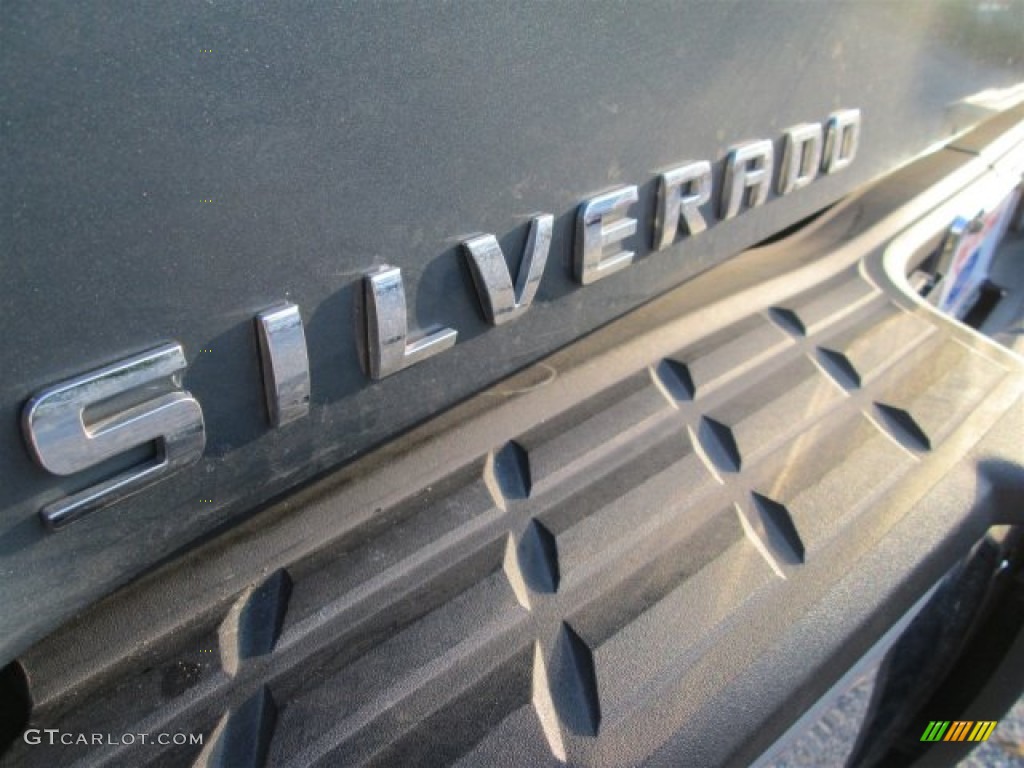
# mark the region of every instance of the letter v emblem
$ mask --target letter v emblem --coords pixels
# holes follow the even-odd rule
[[[531,304],[539,285],[550,249],[553,225],[553,216],[549,214],[538,214],[532,218],[526,244],[514,287],[504,255],[495,236],[491,234],[475,235],[462,241],[482,309],[487,321],[496,326],[511,321],[526,311]]]

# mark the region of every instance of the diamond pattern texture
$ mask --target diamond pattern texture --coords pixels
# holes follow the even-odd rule
[[[999,366],[898,308],[853,271],[825,287],[799,296],[633,370],[614,384],[523,430],[493,435],[493,449],[398,498],[338,503],[327,527],[300,529],[306,543],[267,573],[255,544],[249,562],[255,578],[230,598],[206,605],[184,625],[163,627],[141,656],[125,654],[76,683],[87,699],[54,682],[37,702],[33,723],[70,730],[202,732],[205,747],[98,747],[84,756],[83,764],[283,765],[602,764],[631,752],[638,759],[665,735],[645,720],[643,707],[666,686],[684,687],[745,611],[840,543],[860,514],[947,436],[1006,374]],[[16,747],[5,764],[53,765],[53,754]],[[46,645],[25,661],[43,677],[49,670]],[[129,594],[144,610],[155,585]]]

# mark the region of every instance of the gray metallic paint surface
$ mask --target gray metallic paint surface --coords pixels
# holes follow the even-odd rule
[[[614,5],[298,6],[260,11],[248,5],[150,3],[98,8],[18,3],[6,6],[0,36],[0,267],[5,289],[0,306],[0,488],[0,652],[5,660],[114,585],[242,512],[359,453],[848,193],[948,135],[947,106],[976,91],[1019,81],[1024,70],[960,26],[961,12],[948,5],[727,3]],[[183,385],[201,402],[208,431],[205,459],[186,472],[55,536],[44,532],[36,513],[48,501],[97,481],[96,474],[58,479],[34,465],[22,441],[18,421],[24,401],[44,386],[172,339],[183,343],[190,363]],[[656,254],[649,247],[658,171],[691,158],[713,161],[717,195],[723,155],[736,141],[771,137],[780,158],[782,132],[794,123],[823,120],[837,108],[861,108],[865,120],[859,153],[852,167],[766,205]],[[449,326],[459,331],[455,348],[384,381],[371,382],[361,369],[354,330],[361,273],[387,262],[403,269],[411,327]],[[533,307],[515,322],[493,330],[482,316],[457,243],[467,233],[495,233],[505,254],[520,253],[531,215],[542,210],[556,216],[550,256]],[[281,299],[298,303],[307,328],[312,392],[310,416],[275,431],[267,428],[253,316]],[[635,182],[640,188],[635,265],[583,289],[571,280],[571,240],[577,203],[607,188]]]

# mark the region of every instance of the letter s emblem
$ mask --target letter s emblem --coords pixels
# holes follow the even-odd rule
[[[155,442],[156,458],[130,468],[110,478],[51,503],[39,510],[43,521],[50,529],[58,529],[94,510],[108,506],[198,461],[205,448],[205,427],[201,407],[189,392],[181,390],[177,375],[188,366],[181,345],[172,342],[45,389],[27,402],[23,414],[23,428],[28,445],[36,461],[51,473],[62,476],[75,474],[134,448]]]

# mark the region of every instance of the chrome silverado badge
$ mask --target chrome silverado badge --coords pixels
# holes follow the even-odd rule
[[[155,448],[155,457],[86,489],[47,504],[39,513],[47,527],[58,528],[90,511],[107,506],[199,460],[205,447],[205,428],[200,404],[179,386],[186,363],[181,345],[171,343],[42,390],[25,405],[22,425],[30,452],[41,467],[56,475],[73,475],[145,445]],[[820,174],[833,174],[851,165],[859,146],[861,115],[857,108],[833,112],[825,123],[800,123],[783,132],[781,157],[777,163],[773,141],[764,139],[735,144],[726,155],[717,191],[710,160],[689,160],[659,174],[651,231],[645,233],[656,252],[708,230],[711,208],[723,222],[765,204],[772,188],[782,197],[810,185]],[[382,266],[362,275],[363,321],[357,331],[366,375],[380,381],[455,346],[458,330],[442,326],[423,332],[409,330],[404,280],[400,267]],[[514,282],[495,234],[480,233],[460,239],[484,320],[495,326],[514,321],[529,310],[548,261],[555,218],[551,213],[534,214]],[[298,305],[282,301],[255,317],[268,421],[272,428],[282,428],[309,415],[310,375],[303,321]],[[633,264],[635,253],[628,242],[640,232],[641,222],[629,213],[640,197],[638,185],[624,185],[585,200],[578,205],[571,262],[574,280],[585,286],[615,274]]]
[[[495,326],[511,321],[527,311],[538,286],[549,249],[554,216],[546,213],[534,215],[514,287],[495,234],[478,234],[462,240],[484,319]],[[404,285],[400,269],[394,267],[366,274],[366,327],[367,372],[372,379],[381,379],[454,346],[458,331],[447,328],[424,334],[409,346]],[[627,184],[583,201],[577,208],[573,260],[573,277],[584,287],[632,265],[635,254],[625,242],[637,233],[640,223],[627,212],[639,199],[639,186]],[[853,160],[859,145],[861,115],[858,108],[834,112],[825,123],[801,123],[786,130],[775,188],[781,197],[806,187],[822,173],[831,174],[846,168]],[[715,192],[710,161],[688,161],[659,175],[657,184],[658,196],[651,240],[655,251],[666,249],[682,237],[693,237],[709,229],[701,207],[712,200]],[[716,208],[722,221],[766,203],[776,170],[773,142],[765,139],[735,145],[726,156]]]

